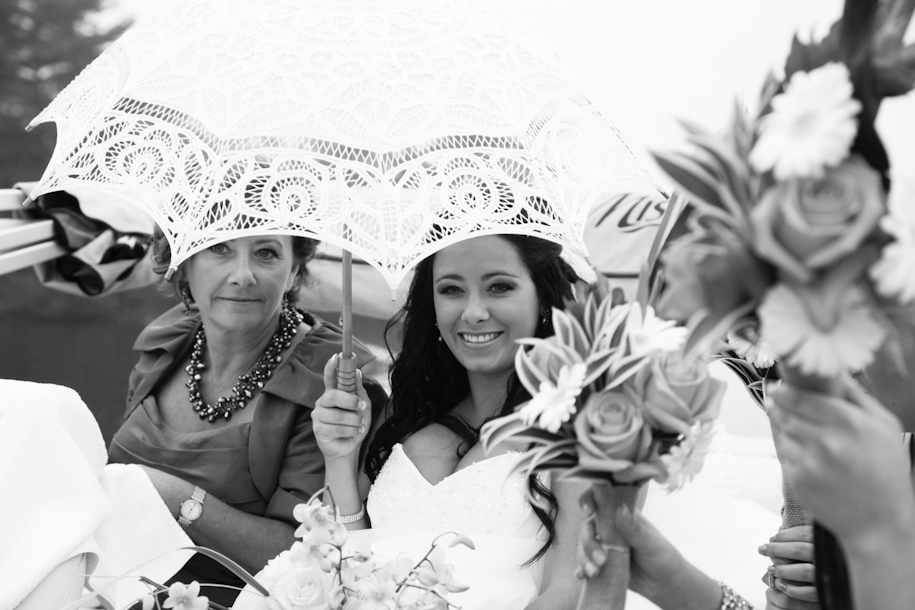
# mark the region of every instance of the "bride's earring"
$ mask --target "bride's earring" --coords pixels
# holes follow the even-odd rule
[[[434,325],[438,334],[437,341],[438,343],[442,343],[443,341],[437,322]]]

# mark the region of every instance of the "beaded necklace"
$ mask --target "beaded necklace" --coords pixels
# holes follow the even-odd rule
[[[205,367],[202,358],[206,338],[203,327],[197,332],[194,345],[190,357],[190,363],[185,369],[189,377],[185,384],[188,389],[189,400],[194,410],[200,418],[212,423],[221,418],[230,421],[233,411],[244,408],[254,392],[264,387],[265,381],[271,377],[273,369],[282,361],[281,352],[290,346],[292,339],[297,332],[297,327],[303,320],[303,315],[288,303],[283,310],[278,328],[273,335],[264,352],[249,373],[240,376],[237,383],[232,387],[232,397],[219,397],[215,405],[209,405],[202,400],[199,387],[200,373]]]

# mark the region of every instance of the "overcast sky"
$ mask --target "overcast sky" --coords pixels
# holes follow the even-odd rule
[[[841,13],[842,0],[487,0],[487,4],[504,12],[548,43],[576,76],[586,94],[619,129],[638,157],[664,182],[648,157],[648,150],[670,148],[683,141],[677,119],[685,118],[715,130],[724,125],[738,96],[753,106],[766,73],[782,65],[794,32],[808,40],[813,32],[820,36]],[[881,111],[881,128],[895,165],[904,161],[915,169],[915,139],[902,135],[915,133],[915,98],[887,103]],[[179,0],[114,0],[113,9],[141,19],[174,4]]]

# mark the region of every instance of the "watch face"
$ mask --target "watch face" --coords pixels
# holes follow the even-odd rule
[[[202,505],[195,500],[189,499],[182,503],[180,509],[181,516],[188,521],[196,520],[202,513]]]

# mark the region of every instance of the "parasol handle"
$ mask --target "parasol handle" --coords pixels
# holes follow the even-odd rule
[[[356,371],[357,365],[355,356],[352,349],[352,254],[344,249],[342,253],[342,269],[343,309],[341,313],[341,322],[343,334],[342,347],[342,352],[338,360],[337,377],[337,388],[354,394],[356,390]]]
[[[342,355],[338,358],[337,367],[337,389],[352,393],[356,393],[356,372],[357,368],[355,354],[348,357]]]

